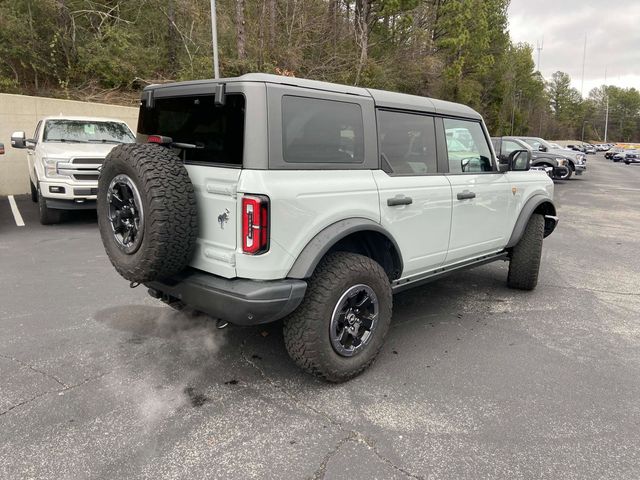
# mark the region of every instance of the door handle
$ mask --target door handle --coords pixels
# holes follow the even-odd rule
[[[457,199],[459,200],[472,199],[476,197],[476,194],[473,192],[468,191],[470,190],[466,190],[462,192],[457,194]]]
[[[391,198],[387,199],[387,205],[390,206],[410,205],[413,201],[411,197],[402,196],[398,195],[398,196]]]

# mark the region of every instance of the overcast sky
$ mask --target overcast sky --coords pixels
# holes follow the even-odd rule
[[[537,61],[536,44],[545,40],[541,54],[540,69],[545,78],[549,79],[554,72],[560,70],[569,74],[572,78],[574,87],[581,91],[582,75],[582,65],[585,33],[587,40],[584,86],[584,97],[592,88],[605,84],[605,67],[607,71],[607,84],[623,87],[634,87],[640,90],[640,0],[511,0],[509,11],[509,28],[512,41],[530,43],[534,48],[534,61]]]

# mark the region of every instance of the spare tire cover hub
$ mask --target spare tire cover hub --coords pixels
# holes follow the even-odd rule
[[[142,242],[144,231],[144,212],[140,194],[133,180],[127,174],[119,174],[111,180],[107,193],[107,197],[109,212],[109,217],[114,237],[119,247],[127,254],[133,254],[138,250]]]

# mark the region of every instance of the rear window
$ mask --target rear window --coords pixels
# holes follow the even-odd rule
[[[234,165],[242,166],[243,156],[245,113],[245,99],[243,95],[227,94],[224,105],[216,105],[213,95],[176,97],[172,98],[155,98],[153,108],[141,107],[138,128],[139,133],[145,135],[159,135],[171,138],[173,142],[193,145],[197,148],[186,148],[181,151],[185,161]]]
[[[282,101],[283,141],[283,157],[286,163],[362,163],[364,159],[364,133],[362,111],[358,104],[328,100],[291,96],[283,96]]]

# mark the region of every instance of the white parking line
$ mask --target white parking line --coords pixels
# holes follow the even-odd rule
[[[25,226],[25,224],[16,203],[14,198],[13,195],[9,195],[8,197],[13,215],[17,226],[21,227]]]

